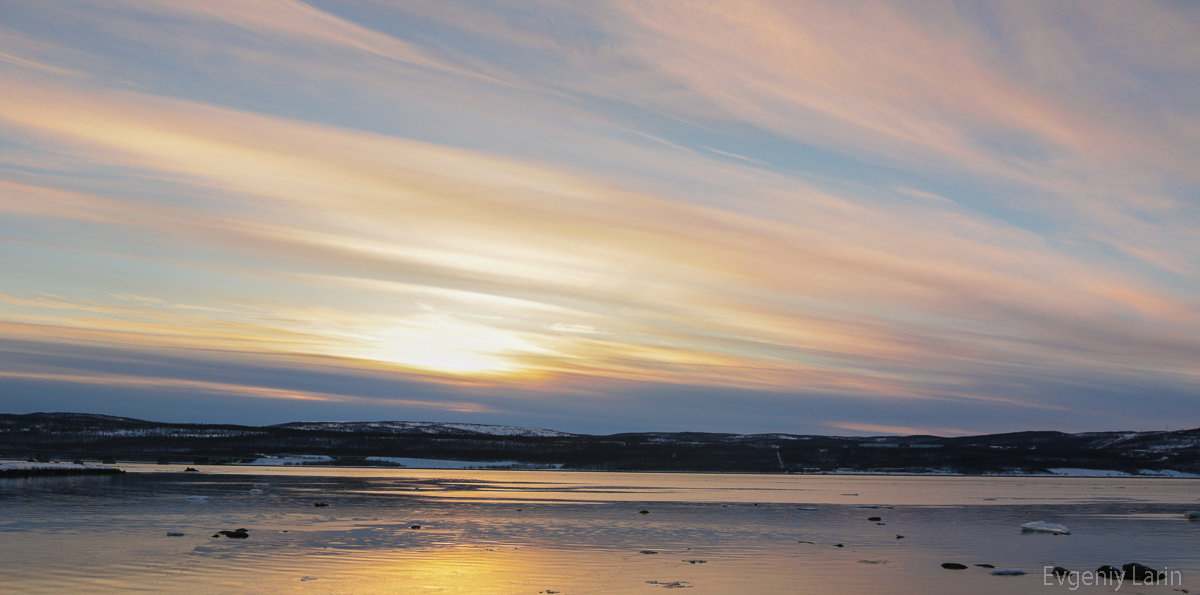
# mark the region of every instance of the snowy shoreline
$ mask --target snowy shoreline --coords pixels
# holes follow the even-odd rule
[[[277,456],[261,456],[249,462],[223,464],[231,466],[324,467],[338,468],[345,467],[384,469],[409,469],[512,470],[593,472],[600,470],[564,468],[561,464],[531,463],[513,460],[495,461],[472,461],[441,459],[398,457],[365,457],[366,465],[337,465],[335,458],[325,455],[294,454]],[[978,477],[1071,478],[1182,479],[1200,479],[1200,474],[1168,470],[1155,470],[1143,469],[1136,473],[1122,471],[1064,467],[1050,469],[1046,472],[999,472],[970,474],[947,471],[860,471],[847,469],[789,473],[793,475],[833,476],[879,476]],[[65,462],[33,462],[12,460],[0,462],[0,478],[99,473],[122,473],[121,469],[108,465]],[[625,473],[692,473],[689,471],[666,470],[630,470]],[[743,474],[739,472],[700,472],[707,474]]]
[[[125,472],[117,467],[106,465],[59,462],[0,461],[0,478],[16,478],[46,476],[55,476],[85,474],[115,474]]]
[[[944,471],[917,472],[913,471],[860,471],[844,470],[803,473],[811,475],[835,475],[839,476],[854,475],[881,476],[925,476],[948,477],[1013,477],[1036,478],[1143,478],[1162,479],[1166,478],[1189,479],[1199,479],[1200,474],[1182,472],[1173,470],[1154,470],[1144,469],[1136,473],[1113,470],[1107,470],[1076,468],[1052,468],[1045,472],[994,472],[973,474]]]
[[[443,459],[365,456],[366,465],[332,465],[334,458],[323,455],[284,455],[273,457],[260,457],[248,463],[235,463],[238,465],[271,466],[344,467],[392,469],[451,469],[474,470],[541,470],[591,472],[598,470],[565,468],[560,464],[530,463],[518,461],[470,461]],[[1063,467],[1051,468],[1046,472],[1001,472],[970,474],[947,471],[873,471],[839,470],[790,473],[794,475],[871,476],[988,477],[1107,478],[1199,479],[1200,474],[1189,473],[1171,470],[1154,470],[1144,469],[1136,473],[1122,471]],[[691,471],[669,470],[631,470],[620,472],[637,473],[691,473]],[[706,471],[699,473],[738,474],[742,472],[730,471],[716,472]]]
[[[544,469],[561,470],[561,464],[552,464],[530,463],[512,460],[496,461],[474,461],[402,457],[369,456],[363,459],[369,464],[361,466],[353,465],[362,468],[412,469],[452,469],[475,470],[495,469],[502,470],[539,470]],[[247,463],[236,463],[236,465],[265,466],[283,466],[287,467],[298,466],[333,466],[334,458],[324,455],[300,455],[263,456]]]

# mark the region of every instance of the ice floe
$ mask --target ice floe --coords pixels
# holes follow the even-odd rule
[[[1057,534],[1070,534],[1070,530],[1063,525],[1039,520],[1022,524],[1021,527],[1022,532],[1044,533]]]

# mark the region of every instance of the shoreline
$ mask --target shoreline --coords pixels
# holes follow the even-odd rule
[[[241,463],[199,464],[208,467],[264,468],[287,469],[371,469],[401,471],[506,471],[602,473],[755,475],[776,475],[849,477],[854,476],[887,477],[1044,478],[1069,479],[1200,479],[1200,474],[1169,470],[1148,470],[1144,473],[1134,473],[1114,470],[1075,468],[1052,468],[1045,472],[1001,472],[969,473],[946,471],[924,471],[842,470],[798,472],[671,470],[635,470],[587,469],[534,465],[526,466],[514,461],[499,462],[422,459],[414,459],[434,463],[428,466],[368,465],[345,465],[329,464],[332,460],[304,455],[295,455],[284,460],[302,461],[309,460],[308,464],[298,462],[275,464],[259,459],[253,462]],[[14,478],[98,474],[116,474],[126,472],[107,461],[103,464],[85,464],[81,462],[41,462],[10,460],[0,460],[0,478]],[[167,463],[132,460],[122,460],[115,463],[166,467],[177,465],[191,466],[185,463]],[[165,469],[161,472],[184,472]]]
[[[122,469],[107,465],[88,465],[81,463],[48,463],[21,461],[0,461],[0,479],[15,479],[37,477],[72,476],[83,475],[111,475],[125,473]]]
[[[278,465],[242,463],[226,463],[222,464],[202,464],[198,466],[218,468],[229,467],[242,469],[253,468],[292,469],[348,469],[437,472],[454,471],[487,472],[538,472],[660,474],[737,475],[837,477],[953,477],[976,478],[1010,478],[1081,479],[1174,479],[1191,480],[1200,479],[1200,475],[1182,472],[1136,474],[1106,470],[1087,470],[1095,473],[1026,473],[1018,472],[986,473],[861,471],[795,472],[668,470],[613,470],[539,467],[517,468],[479,466],[461,467],[406,467],[382,465],[342,465],[290,464]],[[177,463],[167,464],[131,460],[117,462],[164,467],[187,464]],[[170,473],[184,471],[161,470]]]

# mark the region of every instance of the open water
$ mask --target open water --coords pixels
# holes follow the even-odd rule
[[[1186,520],[1184,511],[1200,509],[1200,479],[859,476],[431,470],[200,466],[200,473],[184,473],[181,466],[128,464],[124,475],[0,480],[0,591],[19,593],[142,592],[187,593],[935,593],[1200,593],[1200,522]],[[1060,583],[1043,568],[1058,565],[1077,572],[1135,561],[1168,571],[1167,585],[1087,584],[1087,573]],[[1036,520],[1065,524],[1071,535],[1021,534],[1020,524]],[[996,576],[976,563],[1027,572],[1022,576]],[[249,538],[212,537],[217,531],[246,528]],[[943,570],[944,561],[966,564],[967,570]]]

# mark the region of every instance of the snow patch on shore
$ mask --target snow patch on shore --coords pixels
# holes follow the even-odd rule
[[[334,459],[326,455],[302,455],[292,455],[264,456],[244,464],[253,465],[278,466],[316,465],[332,463]]]
[[[1156,477],[1179,478],[1200,478],[1200,475],[1172,470],[1159,470],[1141,469],[1136,474],[1114,470],[1101,470],[1081,468],[1051,468],[1048,475],[1070,477]]]
[[[0,471],[17,470],[73,470],[77,469],[100,470],[115,470],[116,467],[101,465],[89,465],[70,462],[57,462],[53,463],[41,462],[11,461],[0,461]]]
[[[515,461],[469,461],[434,459],[399,457],[366,457],[366,462],[409,468],[438,469],[491,469],[504,468],[527,469],[535,468],[544,469],[560,469],[562,464],[534,464]]]

